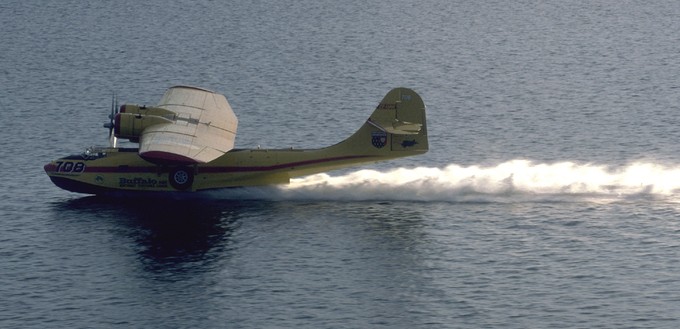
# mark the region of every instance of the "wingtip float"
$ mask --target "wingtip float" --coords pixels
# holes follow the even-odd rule
[[[149,107],[126,104],[121,106],[113,105],[109,123],[104,125],[110,130],[111,145],[107,147],[91,147],[81,154],[60,158],[45,165],[44,169],[54,184],[68,191],[90,194],[105,194],[125,192],[187,192],[221,188],[278,184],[286,184],[293,178],[363,164],[422,154],[428,151],[428,143],[425,106],[421,98],[415,91],[405,88],[395,88],[386,95],[360,129],[343,141],[329,147],[314,149],[233,149],[238,121],[225,96],[205,89],[185,86],[175,86],[167,90],[157,106]],[[140,144],[137,148],[117,147],[119,137]]]

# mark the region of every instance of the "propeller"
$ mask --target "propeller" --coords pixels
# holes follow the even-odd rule
[[[105,123],[104,127],[109,129],[109,138],[111,147],[116,148],[117,146],[117,138],[114,133],[115,123],[115,118],[118,113],[118,102],[117,97],[114,92],[112,96],[112,101],[111,112],[108,117],[110,118],[109,122]]]

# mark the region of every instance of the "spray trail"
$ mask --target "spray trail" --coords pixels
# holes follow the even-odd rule
[[[239,189],[235,191],[220,191],[221,197],[244,199],[290,200],[345,200],[350,201],[373,200],[442,201],[455,202],[477,201],[486,202],[545,201],[563,201],[589,199],[610,200],[645,198],[673,199],[675,194],[680,192],[680,166],[670,167],[649,163],[635,163],[615,170],[605,166],[565,162],[550,164],[537,164],[524,160],[513,160],[494,167],[471,166],[467,167],[452,164],[442,168],[419,167],[410,169],[400,168],[387,171],[362,170],[339,176],[319,174],[292,180],[290,185]]]

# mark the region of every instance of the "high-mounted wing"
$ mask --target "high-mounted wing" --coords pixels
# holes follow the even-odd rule
[[[171,113],[160,116],[165,119],[143,128],[139,137],[140,148],[139,155],[152,162],[191,163],[204,163],[212,161],[233,148],[234,144],[238,121],[225,96],[208,90],[193,87],[177,86],[167,90],[157,107],[166,110]]]

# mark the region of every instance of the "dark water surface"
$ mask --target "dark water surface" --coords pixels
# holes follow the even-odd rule
[[[4,172],[0,194],[0,327],[63,328],[159,327],[163,328],[362,327],[414,328],[677,328],[680,324],[680,134],[678,112],[680,105],[680,4],[674,1],[510,1],[262,1],[235,3],[220,1],[8,1],[0,2],[0,143]],[[41,168],[50,160],[107,142],[104,124],[114,90],[122,101],[154,105],[167,87],[177,84],[195,85],[225,93],[240,120],[237,147],[321,147],[340,141],[360,126],[387,91],[400,85],[418,90],[427,104],[431,151],[427,155],[294,180],[290,186],[213,191],[188,198],[158,199],[105,199],[68,193],[53,186]]]

